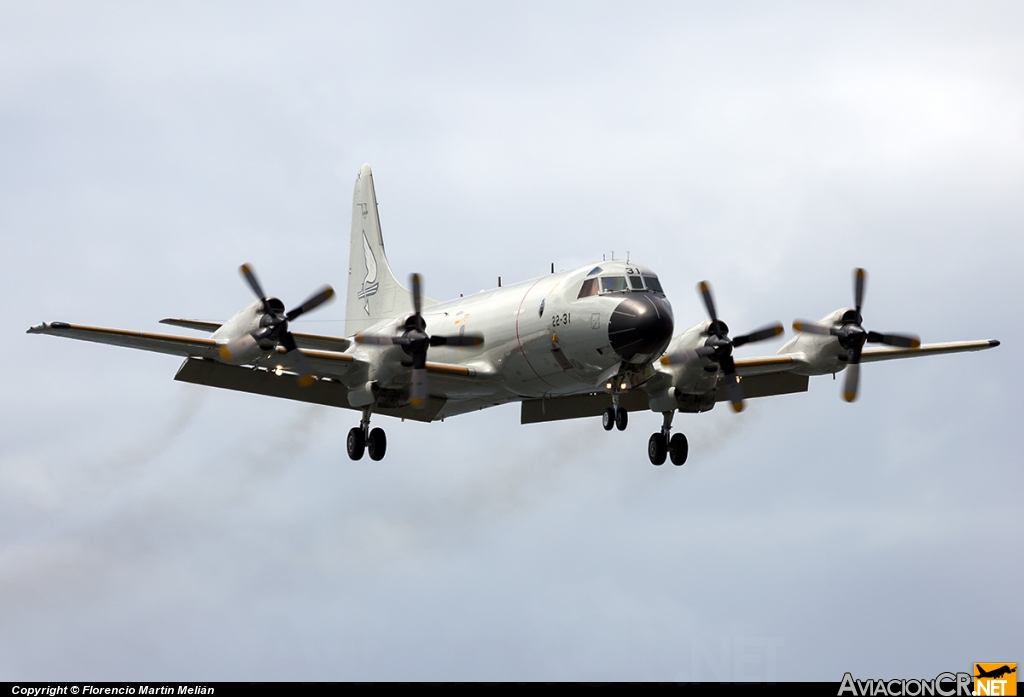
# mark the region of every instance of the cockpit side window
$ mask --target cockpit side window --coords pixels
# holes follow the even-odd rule
[[[659,279],[655,276],[648,275],[644,274],[643,278],[646,284],[647,288],[658,293],[664,293],[661,285]]]
[[[598,278],[587,278],[583,283],[577,297],[580,298],[596,295],[598,294]]]
[[[626,291],[628,288],[625,276],[600,277],[600,292],[605,293]]]
[[[644,287],[640,276],[629,276],[628,278],[631,289],[635,291],[642,291]]]

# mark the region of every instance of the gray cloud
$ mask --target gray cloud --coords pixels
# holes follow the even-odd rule
[[[1019,651],[1021,562],[1009,551],[1021,547],[1021,331],[1013,320],[1021,293],[1024,116],[1022,11],[1014,4],[860,4],[855,7],[644,4],[626,13],[618,5],[412,6],[261,5],[86,6],[32,3],[0,9],[0,293],[9,300],[9,368],[0,405],[0,674],[9,679],[223,678],[228,679],[674,679],[742,676],[765,677],[770,646],[779,679],[924,676]],[[748,412],[676,417],[691,439],[691,460],[683,469],[647,465],[644,444],[661,417],[634,414],[627,432],[607,434],[589,421],[523,427],[511,406],[429,425],[387,422],[390,455],[381,463],[347,461],[343,440],[355,414],[173,384],[174,359],[22,334],[44,318],[153,330],[165,315],[226,318],[250,300],[235,268],[247,260],[287,303],[325,281],[344,288],[351,182],[363,161],[373,163],[389,259],[397,273],[423,272],[430,296],[442,298],[589,261],[615,249],[658,269],[682,329],[704,318],[694,285],[710,278],[724,317],[736,329],[824,314],[850,301],[850,269],[869,268],[866,319],[879,330],[916,331],[927,341],[1000,337],[998,351],[864,366],[862,399],[847,406],[830,378],[816,378],[808,394],[752,401]],[[335,302],[302,329],[340,330],[344,304]],[[976,621],[998,611],[1006,622],[981,632]]]

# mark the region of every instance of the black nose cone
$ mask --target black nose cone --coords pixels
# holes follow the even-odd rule
[[[611,314],[608,329],[609,339],[613,349],[623,360],[633,363],[646,363],[660,356],[667,347],[672,337],[674,325],[671,307],[663,296],[646,293],[634,293],[620,303]]]

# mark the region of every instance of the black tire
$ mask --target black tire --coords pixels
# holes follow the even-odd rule
[[[604,430],[608,431],[612,430],[615,424],[615,416],[613,408],[609,407],[604,412],[602,416],[602,425]]]
[[[347,451],[350,458],[355,461],[360,460],[363,456],[365,448],[365,438],[361,427],[354,427],[349,432],[347,438]]]
[[[648,452],[651,463],[656,466],[662,465],[666,460],[667,451],[666,440],[662,433],[656,432],[650,437],[648,445]]]
[[[367,446],[369,456],[372,461],[379,461],[383,459],[386,453],[387,441],[385,432],[379,428],[375,428],[370,431]]]
[[[672,463],[677,466],[681,466],[686,462],[688,454],[688,442],[684,434],[680,433],[676,433],[671,438],[668,449]]]
[[[621,407],[615,411],[615,425],[619,431],[623,431],[626,429],[628,422],[628,412]]]

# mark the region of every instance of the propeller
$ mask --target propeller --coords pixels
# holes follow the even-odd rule
[[[800,332],[837,337],[841,347],[846,350],[846,359],[847,365],[843,396],[847,402],[854,402],[858,395],[860,366],[862,351],[865,343],[878,343],[896,347],[909,348],[919,348],[921,341],[916,335],[904,334],[886,334],[864,330],[861,310],[865,289],[867,273],[863,268],[855,268],[854,273],[854,291],[855,309],[845,312],[841,318],[839,326],[831,326],[800,320],[793,321],[793,329]]]
[[[411,406],[418,409],[424,407],[429,393],[426,368],[427,349],[432,346],[481,346],[484,341],[483,336],[478,334],[463,333],[447,336],[435,335],[431,336],[426,333],[426,323],[422,315],[422,280],[419,274],[415,273],[410,276],[413,297],[414,313],[405,320],[403,334],[395,336],[367,333],[358,333],[354,338],[357,343],[369,345],[386,346],[397,345],[412,358],[412,379],[410,399]]]
[[[733,338],[728,337],[728,326],[718,318],[710,284],[703,280],[698,286],[711,321],[707,330],[708,338],[703,346],[693,349],[684,349],[666,354],[660,361],[666,365],[694,362],[700,359],[705,359],[719,364],[723,373],[726,391],[734,411],[738,413],[744,409],[743,392],[736,373],[732,350],[747,344],[758,342],[775,337],[783,333],[783,326],[779,323],[775,323],[746,334]]]
[[[239,270],[256,296],[260,299],[262,315],[258,329],[228,343],[221,350],[230,359],[232,354],[241,353],[244,348],[255,343],[270,341],[283,347],[290,356],[291,362],[297,373],[300,386],[307,386],[312,383],[312,367],[308,360],[298,349],[294,337],[288,328],[288,323],[304,314],[313,310],[333,298],[335,293],[331,286],[325,285],[298,306],[286,312],[283,303],[278,299],[266,295],[251,265],[247,263],[241,266]]]

